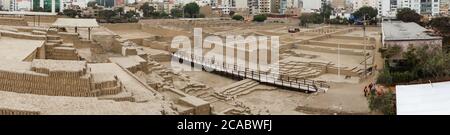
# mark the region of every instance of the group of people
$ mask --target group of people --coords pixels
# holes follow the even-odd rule
[[[379,96],[383,94],[383,89],[381,88],[377,88],[376,84],[374,83],[370,83],[369,85],[365,86],[363,92],[364,90],[364,96],[366,97],[370,96],[371,93],[375,93],[378,97]]]

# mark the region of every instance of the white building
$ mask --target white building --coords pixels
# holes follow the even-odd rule
[[[322,5],[322,1],[320,0],[302,0],[303,5],[302,9],[307,10],[318,10],[316,11],[320,10],[320,9]]]
[[[418,13],[422,15],[433,16],[438,16],[441,10],[440,9],[441,0],[378,0],[377,5],[375,6],[378,10],[379,12],[379,16],[382,16],[391,17],[395,16],[399,8],[409,8],[416,11]]]
[[[210,0],[195,0],[195,4],[196,2],[200,7],[208,5],[210,5]]]
[[[377,0],[353,0],[352,4],[353,6],[353,10],[355,11],[362,7],[366,6],[371,7],[372,7],[376,8],[379,1]],[[383,1],[391,1],[389,0],[380,0]]]
[[[292,15],[296,15],[300,14],[300,10],[299,6],[300,0],[280,0],[280,14]]]
[[[450,5],[450,0],[441,0],[440,5],[440,14],[443,15],[447,15],[447,16],[449,15]]]
[[[87,7],[87,3],[90,1],[93,1],[91,0],[71,0],[67,1],[62,2],[64,3],[63,6],[64,4],[67,8],[69,5],[74,5],[80,7],[82,9]]]
[[[259,13],[262,14],[267,14],[271,13],[271,0],[259,0],[258,6],[259,8]]]
[[[450,82],[442,82],[438,83],[427,84],[407,85],[396,85],[396,99],[397,115],[446,115],[450,114],[450,98],[450,91],[448,90],[450,86]]]
[[[345,9],[346,8],[345,4],[346,0],[331,0],[331,5],[333,8],[340,9]]]
[[[267,14],[271,13],[271,0],[248,0],[247,3],[247,5],[249,13],[250,14],[254,15],[259,14]]]
[[[2,2],[2,7],[3,5],[2,10],[15,11],[16,8],[15,7],[16,3],[15,5],[15,0],[1,0]]]
[[[254,15],[259,14],[259,0],[247,0],[247,3],[249,14]]]
[[[31,0],[24,0],[20,1],[16,1],[17,3],[17,9],[15,10],[22,11],[30,11],[32,6],[31,4]]]

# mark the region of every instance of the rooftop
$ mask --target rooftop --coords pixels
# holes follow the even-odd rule
[[[99,27],[98,23],[97,23],[96,19],[84,19],[66,18],[59,18],[51,25],[54,27],[72,27],[72,28],[76,27],[81,28],[86,28]]]
[[[437,39],[441,39],[441,37],[437,36],[432,36],[426,33],[427,29],[415,23],[411,22],[407,23],[399,21],[393,21],[389,22],[387,21],[382,23],[382,27],[383,35],[385,39],[383,40],[424,40]]]
[[[43,46],[44,42],[43,40],[33,40],[21,39],[6,37],[1,37],[0,40],[0,60],[5,61],[5,60],[16,61],[22,61],[28,57],[31,54],[39,47]]]
[[[450,92],[448,89],[450,86],[450,82],[442,82],[438,83],[429,84],[407,85],[397,85],[396,88],[397,112],[398,115],[441,115],[450,113],[450,105],[449,107],[450,101]]]

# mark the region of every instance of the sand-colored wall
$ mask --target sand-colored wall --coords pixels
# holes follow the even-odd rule
[[[5,25],[20,26],[28,26],[28,24],[25,20],[24,18],[16,18],[4,17],[0,17],[0,25]]]
[[[33,16],[24,16],[25,21],[29,22],[33,22],[34,20],[36,21],[36,25],[37,25],[37,21],[40,21],[42,23],[52,23],[56,21],[58,17],[59,18],[63,18],[66,16],[40,16],[39,18],[37,17],[34,18]]]
[[[0,71],[0,90],[21,93],[26,93],[42,95],[59,96],[91,97],[95,96],[116,94],[122,91],[121,86],[116,80],[101,82],[93,83],[92,79],[90,74],[84,74],[79,72],[49,71],[42,69],[33,68],[32,70],[38,72],[36,73],[24,73],[5,71]],[[44,73],[45,74],[37,74],[38,73]]]
[[[0,115],[40,115],[40,112],[39,111],[25,110],[18,110],[12,109],[0,108]]]
[[[340,70],[340,74],[347,76],[359,76],[359,73],[351,71],[350,69],[346,68],[341,68]],[[327,73],[336,74],[338,74],[338,68],[334,67],[327,67],[326,70]]]
[[[78,40],[79,40],[79,35],[78,33],[62,32],[58,32],[57,34],[59,35],[62,40],[66,43],[73,43]]]
[[[363,51],[349,50],[344,50],[342,49],[338,51],[338,49],[336,48],[329,48],[319,47],[309,46],[305,46],[299,45],[298,48],[305,50],[318,52],[331,53],[337,53],[339,52],[340,54],[347,55],[357,55],[362,56],[364,55]]]
[[[122,23],[112,24],[108,23],[110,24],[100,24],[108,29],[113,31],[118,30],[140,30],[142,29],[142,25],[139,23]]]
[[[4,71],[0,71],[0,89],[6,91],[16,92],[21,93],[27,93],[44,95],[61,96],[96,96],[96,93],[91,92],[90,82],[90,78],[71,78],[58,76],[52,77],[45,75],[39,75],[23,73],[12,72]]]
[[[310,41],[306,44],[321,46],[328,47],[332,47],[336,48],[341,47],[339,48],[354,49],[364,49],[364,44],[350,43],[339,43],[333,42],[317,41]],[[366,49],[374,49],[374,46],[370,45],[365,45],[366,47]]]
[[[36,35],[21,33],[14,32],[2,31],[1,34],[2,36],[9,37],[17,38],[22,39],[38,40],[45,40],[47,39],[45,35]]]
[[[101,45],[104,50],[105,48],[105,51],[110,51],[112,50],[112,46],[115,39],[115,35],[111,35],[99,34],[93,34],[92,37],[92,39],[98,43],[99,43],[100,47]]]

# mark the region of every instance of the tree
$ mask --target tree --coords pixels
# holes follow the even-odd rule
[[[114,12],[116,12],[117,15],[118,13],[119,17],[124,13],[124,8],[123,7],[119,7],[114,10]]]
[[[417,13],[413,10],[409,8],[400,8],[402,9],[398,9],[398,11],[396,15],[397,19],[402,20],[404,22],[414,22],[420,24],[422,23],[420,23],[421,17],[421,15]]]
[[[200,8],[198,4],[194,2],[190,3],[189,3],[184,6],[184,14],[185,12],[187,16],[188,14],[188,17],[192,18],[196,18],[199,13]]]
[[[167,18],[169,14],[165,13],[166,12],[162,12],[156,11],[158,12],[154,12],[150,15],[154,18]]]
[[[384,49],[380,48],[379,51],[380,52],[382,57],[388,59],[396,55],[400,54],[401,50],[401,47],[397,46],[394,46],[390,47],[386,48],[388,49]]]
[[[95,1],[89,1],[87,4],[88,7],[96,8],[96,6],[97,2]]]
[[[319,24],[324,22],[323,18],[320,14],[316,13],[303,13],[299,18],[301,22],[300,21],[300,26],[307,26],[308,22],[309,23]]]
[[[103,11],[99,11],[98,16],[101,18],[106,19],[110,19],[115,16],[116,16],[116,13],[114,11],[110,10],[101,10]]]
[[[139,17],[139,13],[138,13],[134,11],[128,11],[124,16],[127,18]]]
[[[150,17],[155,10],[155,9],[154,7],[149,5],[149,2],[145,2],[140,8],[140,10],[144,11],[143,12],[143,16],[146,17]]]
[[[64,9],[63,12],[63,14],[72,18],[74,18],[78,15],[79,15],[77,11],[72,9]]]
[[[383,69],[378,76],[377,80],[377,84],[390,85],[394,84],[393,83],[393,79],[391,74],[389,70],[389,67],[387,67]]]
[[[367,20],[375,20],[376,22],[376,17],[378,14],[378,13],[377,9],[373,8],[374,7],[363,6],[352,14],[355,17],[359,20],[363,20],[365,15],[366,19]]]
[[[235,15],[231,17],[233,18],[231,19],[240,21],[244,20],[244,17],[240,15]]]
[[[258,14],[260,15],[256,15],[253,17],[253,21],[260,22],[264,22],[267,18],[267,16],[263,14]]]
[[[330,17],[332,13],[333,9],[330,4],[323,4],[323,6],[321,8],[320,16],[321,16],[326,20],[328,20]]]
[[[437,18],[433,18],[430,23],[430,26],[434,29],[440,32],[442,34],[440,35],[446,36],[450,36],[450,17],[439,17]]]
[[[175,9],[171,9],[170,15],[173,17],[178,18],[183,16],[183,15],[182,11],[183,13],[182,9],[178,8],[173,8]]]
[[[379,111],[386,115],[396,115],[396,97],[394,93],[390,90],[388,90],[388,91],[381,95],[378,95],[374,92],[376,91],[371,91],[371,93],[368,99],[369,103],[369,107],[370,109],[375,111]]]

